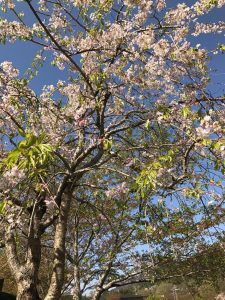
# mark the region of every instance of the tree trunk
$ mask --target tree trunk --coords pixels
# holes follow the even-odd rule
[[[75,282],[73,292],[73,300],[81,300],[81,298],[80,285],[75,279]]]
[[[73,300],[81,300],[80,282],[79,273],[78,275],[79,271],[77,271],[77,267],[75,265],[74,270],[74,285],[73,296]]]
[[[103,274],[100,276],[99,281],[93,296],[92,295],[92,300],[99,300],[101,296],[105,290],[105,288],[103,287],[108,276],[111,270],[113,263],[113,261],[114,255],[109,262]]]
[[[97,287],[95,292],[91,299],[94,300],[99,300],[103,292],[103,290],[101,288]]]
[[[40,264],[41,254],[41,249],[40,240],[41,239],[32,237],[28,241],[27,259],[24,267],[21,267],[21,272],[22,274],[18,283],[18,286],[17,299],[32,300],[39,300],[40,298],[38,292],[38,273]]]
[[[78,262],[75,262],[74,265],[74,283],[73,296],[73,300],[81,300],[80,282],[80,272]]]
[[[63,287],[64,279],[65,256],[65,241],[67,228],[67,224],[68,216],[71,200],[71,195],[68,195],[62,199],[60,207],[60,212],[58,222],[56,226],[55,236],[54,243],[54,254],[53,271],[51,277],[50,284],[45,300],[56,300],[60,299],[62,287]]]
[[[79,263],[79,259],[78,242],[78,224],[75,224],[74,242],[74,283],[73,296],[73,300],[81,300],[80,282],[80,276]]]
[[[33,282],[26,280],[20,280],[22,281],[18,283],[17,298],[17,300],[40,300],[36,286]]]
[[[25,262],[20,263],[17,253],[17,247],[14,234],[15,229],[14,229],[13,225],[9,225],[6,229],[5,236],[5,244],[7,256],[8,263],[12,274],[13,274],[17,284],[17,299],[22,300],[39,300],[38,289],[37,290],[38,282],[38,275],[41,257],[41,245],[39,231],[40,216],[34,210],[34,215],[30,222],[30,228],[29,233],[27,239],[27,250],[25,253],[25,257],[21,259]]]

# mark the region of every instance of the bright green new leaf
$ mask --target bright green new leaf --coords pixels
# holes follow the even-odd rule
[[[4,200],[0,202],[0,215],[3,214],[6,206],[6,200],[5,202]]]
[[[112,147],[112,140],[106,139],[103,141],[103,148],[105,151],[109,151]]]
[[[191,112],[189,108],[187,107],[183,107],[181,111],[182,114],[184,118],[185,118],[190,115]]]

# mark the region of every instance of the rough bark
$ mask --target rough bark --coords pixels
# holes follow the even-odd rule
[[[94,294],[91,299],[94,300],[99,300],[101,296],[104,291],[102,288],[98,287],[97,287]]]
[[[17,253],[16,245],[14,235],[14,229],[10,224],[5,230],[5,250],[7,254],[7,258],[8,264],[13,275],[17,282],[19,281],[21,275],[20,270],[20,266],[18,258]]]
[[[32,281],[28,280],[21,280],[19,284],[18,282],[17,299],[18,300],[39,300],[40,298],[38,294],[38,292],[36,286]]]
[[[73,300],[81,300],[80,280],[79,260],[78,242],[78,228],[75,228],[74,241],[74,285],[73,296]],[[78,225],[79,224],[74,225],[77,227]]]
[[[34,210],[31,218],[30,223],[29,231],[27,239],[27,250],[22,264],[19,260],[17,253],[17,246],[15,241],[14,230],[13,225],[8,225],[5,232],[5,244],[7,255],[8,264],[15,279],[17,284],[17,300],[39,300],[40,298],[38,294],[38,275],[41,258],[41,245],[40,240],[39,227],[41,216],[40,210],[39,210],[34,207]]]
[[[64,279],[65,256],[65,240],[67,229],[67,223],[71,200],[71,195],[66,195],[68,196],[63,197],[60,207],[60,211],[57,225],[56,226],[55,236],[54,243],[54,254],[53,271],[51,277],[50,284],[45,300],[56,300],[60,299],[62,287],[63,287]]]
[[[21,274],[18,283],[17,299],[20,300],[39,300],[40,298],[38,292],[38,274],[40,263],[40,239],[38,238],[32,238],[28,240],[27,260],[25,266],[21,268]]]
[[[107,266],[104,272],[101,276],[99,280],[98,286],[97,286],[94,294],[92,298],[92,300],[99,300],[101,296],[106,289],[103,287],[111,270],[113,264],[113,260],[114,258],[113,256],[110,261],[109,261]]]
[[[80,282],[79,266],[75,265],[74,266],[74,285],[73,296],[73,300],[81,300],[81,297]]]

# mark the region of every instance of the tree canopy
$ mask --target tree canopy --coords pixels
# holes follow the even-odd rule
[[[73,288],[74,299],[79,300],[86,288],[93,290],[93,300],[98,300],[104,291],[112,287],[138,282],[153,282],[158,279],[157,266],[171,257],[180,263],[188,255],[193,257],[209,244],[217,243],[223,247],[225,147],[224,130],[224,94],[222,90],[214,94],[210,89],[212,82],[212,73],[209,65],[217,54],[222,60],[225,47],[218,38],[225,26],[223,21],[209,22],[204,19],[206,15],[223,9],[224,0],[197,0],[193,4],[179,3],[172,8],[163,0],[82,0],[56,0],[24,1],[2,0],[1,4],[0,25],[1,43],[15,47],[15,57],[17,41],[37,51],[31,64],[24,74],[11,62],[3,61],[0,65],[0,201],[2,246],[5,247],[8,264],[17,284],[17,299],[59,299],[64,290]],[[51,64],[63,79],[38,89],[33,83],[41,78],[43,70],[47,81],[51,81],[52,69]],[[199,45],[201,34],[217,34],[218,42],[207,48]],[[46,263],[49,267],[46,281],[40,282],[40,272]]]

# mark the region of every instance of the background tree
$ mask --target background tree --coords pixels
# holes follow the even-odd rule
[[[81,185],[80,190],[76,196],[79,203],[75,208],[73,214],[74,218],[69,226],[68,233],[68,258],[74,269],[74,298],[79,299],[79,294],[83,294],[87,290],[95,291],[94,299],[99,299],[102,293],[115,285],[133,278],[140,273],[140,269],[134,267],[136,255],[135,247],[137,244],[135,237],[136,228],[138,219],[135,210],[139,205],[138,201],[127,196],[128,189],[123,183],[118,185],[110,191],[96,192],[93,200],[93,192],[91,186]],[[94,185],[92,180],[92,188],[96,188]],[[85,193],[83,192],[85,186]]]

